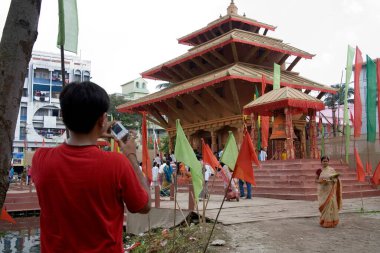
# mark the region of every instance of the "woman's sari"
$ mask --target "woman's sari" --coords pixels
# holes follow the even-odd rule
[[[319,177],[320,180],[326,180],[327,182],[318,184],[318,196],[320,216],[320,226],[327,228],[332,228],[336,226],[339,222],[339,211],[342,206],[342,185],[338,177],[338,173],[331,167],[327,166],[328,167],[323,168],[321,173]]]

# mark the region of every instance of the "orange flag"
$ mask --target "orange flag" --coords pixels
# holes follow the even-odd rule
[[[365,182],[365,175],[363,165],[359,155],[356,148],[354,148],[354,150],[356,161],[357,180],[360,182]]]
[[[204,163],[209,165],[211,166],[214,171],[215,169],[216,168],[222,168],[219,162],[213,154],[211,149],[208,144],[205,143],[203,138],[201,139],[202,143],[202,158]]]
[[[16,222],[8,213],[3,206],[0,217],[0,221],[1,220],[7,221],[13,224],[16,224]]]
[[[372,173],[372,167],[371,163],[367,161],[366,164],[366,173],[367,175],[371,175]]]
[[[262,75],[262,81],[261,94],[262,96],[265,92],[266,86],[266,79],[265,75]]]
[[[374,184],[379,185],[380,185],[380,161],[379,164],[378,164],[374,173],[371,180]]]
[[[144,173],[150,183],[152,180],[152,168],[151,161],[149,155],[148,149],[147,130],[146,114],[144,111],[142,114],[143,118],[142,116],[142,172]]]
[[[362,53],[358,47],[356,47],[355,65],[354,76],[354,92],[355,96],[354,105],[354,123],[353,121],[354,129],[354,137],[360,137],[361,133],[362,121],[362,105],[360,93],[360,75],[362,68],[363,61],[362,57]]]
[[[232,177],[234,178],[238,178],[247,182],[251,183],[252,185],[256,185],[255,180],[253,166],[253,162],[257,165],[259,165],[259,163],[253,144],[251,139],[248,133],[249,132],[245,130],[245,132],[242,145],[241,146],[236,163]]]

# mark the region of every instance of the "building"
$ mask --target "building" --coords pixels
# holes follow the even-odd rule
[[[61,56],[57,54],[36,51],[32,53],[32,57],[28,66],[28,75],[25,79],[19,114],[17,120],[13,148],[14,154],[22,153],[26,150],[32,151],[39,147],[46,146],[54,146],[58,143],[63,143],[65,136],[65,127],[62,120],[59,102],[59,95],[62,89]],[[76,56],[69,55],[65,55],[65,74],[64,76],[66,84],[73,81],[88,81],[91,77],[91,62],[87,60],[83,60]]]
[[[170,137],[170,145],[172,151],[176,130],[176,120],[179,119],[188,138],[193,148],[200,150],[202,137],[209,144],[214,152],[223,148],[228,136],[229,131],[233,132],[238,143],[242,141],[244,124],[250,125],[250,120],[244,123],[242,115],[243,106],[252,101],[256,89],[262,94],[271,91],[274,80],[273,67],[275,63],[281,66],[281,86],[295,88],[307,94],[316,94],[316,98],[321,99],[325,93],[336,93],[335,89],[304,78],[292,70],[301,59],[312,59],[314,55],[289,45],[281,40],[267,35],[269,31],[275,31],[276,27],[238,14],[238,9],[232,0],[227,9],[227,14],[209,23],[208,25],[178,39],[179,43],[193,46],[187,52],[175,58],[158,65],[142,73],[142,77],[165,81],[174,84],[170,87],[136,100],[127,103],[118,107],[120,112],[135,111],[147,111],[159,125],[167,130]],[[305,150],[306,140],[306,125],[310,123],[304,114],[293,114],[294,131],[297,138],[297,158],[308,156],[299,149]],[[262,91],[262,79],[266,80],[266,88]],[[315,115],[311,118],[315,121]]]
[[[121,85],[122,89],[122,94],[130,100],[135,100],[139,98],[143,97],[149,94],[149,90],[147,88],[147,82],[141,77]]]

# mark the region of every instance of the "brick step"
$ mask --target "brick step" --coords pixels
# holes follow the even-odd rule
[[[285,168],[299,169],[316,170],[320,168],[322,168],[320,164],[302,164],[286,165],[268,164],[266,164],[262,163],[260,169],[266,170],[267,169],[278,170],[287,169]],[[334,169],[339,170],[346,169],[353,170],[352,168],[348,168],[347,165],[339,165],[337,166],[332,166]],[[255,169],[259,169],[260,168],[254,167]]]
[[[254,172],[255,176],[268,175],[288,175],[292,176],[303,175],[307,175],[309,176],[314,175],[315,178],[316,173],[316,169],[315,171],[307,170],[299,170],[289,169],[285,169],[283,170],[255,170]],[[346,170],[348,171],[342,171],[338,170],[336,171],[342,175],[347,175],[356,176],[356,172],[354,171]]]
[[[37,194],[34,192],[30,192],[32,193],[8,193],[5,200],[4,205],[7,211],[23,211],[40,210],[40,207],[39,207]]]
[[[308,200],[312,201],[317,200],[317,194],[296,194],[298,193],[293,194],[289,193],[283,194],[285,193],[279,194],[263,193],[259,193],[253,192],[253,196],[256,197],[273,198],[277,199],[292,200]],[[352,198],[369,197],[380,196],[380,191],[374,190],[368,190],[366,191],[361,191],[343,192],[343,200]]]

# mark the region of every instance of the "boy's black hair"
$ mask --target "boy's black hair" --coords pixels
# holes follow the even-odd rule
[[[79,83],[73,82],[65,86],[60,94],[60,104],[62,113],[63,121],[67,128],[76,133],[88,134],[92,130],[100,116],[101,116],[108,111],[110,104],[109,96],[103,88],[96,84],[88,81]]]

